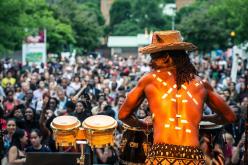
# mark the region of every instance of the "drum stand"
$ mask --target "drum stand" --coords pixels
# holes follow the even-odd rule
[[[78,141],[75,143],[80,144],[81,154],[80,158],[77,158],[77,163],[80,165],[84,165],[85,163],[85,156],[84,149],[84,145],[87,144],[87,141]]]

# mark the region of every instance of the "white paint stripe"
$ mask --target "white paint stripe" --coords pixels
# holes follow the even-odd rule
[[[184,85],[181,85],[182,88],[186,90],[188,88]]]
[[[176,97],[179,98],[181,97],[181,95],[177,94],[176,93]]]
[[[198,105],[198,103],[194,97],[193,99],[194,103]]]
[[[192,96],[190,92],[188,90],[187,93],[190,98],[192,98]]]
[[[181,115],[180,114],[176,114],[176,118],[181,118]]]
[[[166,92],[162,97],[162,99],[165,99],[168,95]]]
[[[184,99],[181,101],[184,103],[188,102],[188,100]]]
[[[167,93],[170,94],[171,93],[173,89],[171,88],[170,88]]]
[[[175,129],[177,130],[181,130],[183,128],[176,126]]]
[[[188,121],[184,119],[183,120],[182,118],[181,123],[188,123]]]
[[[158,77],[157,76],[157,81],[162,82],[162,79]]]
[[[172,102],[176,102],[176,99],[172,98],[171,99]]]

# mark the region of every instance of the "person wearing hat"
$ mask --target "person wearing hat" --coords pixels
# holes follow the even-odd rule
[[[181,41],[182,37],[179,31],[158,31],[153,34],[151,44],[139,49],[139,52],[143,54],[150,54],[151,58],[150,64],[152,71],[141,77],[138,83],[128,94],[119,111],[119,119],[125,123],[133,127],[140,127],[140,129],[148,129],[153,128],[154,140],[150,150],[147,155],[146,164],[206,164],[204,156],[199,146],[199,124],[202,118],[203,108],[205,102],[217,115],[209,120],[218,124],[222,124],[236,121],[236,116],[225,102],[213,89],[208,82],[203,81],[197,75],[197,71],[190,61],[188,52],[196,50],[198,48],[191,43]],[[152,116],[144,119],[138,119],[132,114],[146,97]]]

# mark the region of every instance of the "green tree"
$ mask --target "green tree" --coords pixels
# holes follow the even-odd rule
[[[166,2],[159,0],[151,1],[137,0],[133,1],[129,0],[118,0],[116,1],[115,1],[111,8],[110,15],[111,15],[110,24],[110,34],[121,35],[136,35],[139,33],[144,33],[144,29],[148,29],[148,31],[162,30],[170,29],[170,18],[162,14],[163,8],[162,10],[163,4]]]
[[[110,26],[112,31],[113,29],[113,28],[116,24],[120,24],[122,22],[130,19],[131,17],[131,11],[132,13],[131,5],[130,1],[126,0],[124,1],[117,1],[111,6],[110,13]]]
[[[61,50],[64,46],[75,42],[74,35],[71,26],[67,24],[62,23],[54,18],[53,13],[49,8],[45,0],[21,0],[23,1],[15,0],[10,0],[6,1],[0,1],[0,7],[1,11],[0,18],[0,52],[6,52],[7,49],[13,51],[21,49],[22,42],[27,35],[31,35],[34,29],[46,29],[47,33],[48,51],[56,52]]]
[[[6,1],[0,1],[0,12],[1,10],[0,18],[0,54],[5,53],[9,51],[12,51],[21,47],[21,43],[24,32],[22,25],[21,27],[21,22],[20,20],[21,16],[24,12],[26,1],[13,0],[10,0]]]
[[[102,29],[102,28],[97,21],[98,19],[96,14],[85,5],[83,4],[75,11],[76,15],[72,20],[73,21],[72,25],[74,30],[76,34],[77,46],[80,47],[81,47],[88,51],[92,50],[98,46],[100,45],[100,37],[103,36]]]
[[[138,35],[136,34],[141,33],[143,32],[138,25],[134,22],[128,21],[130,20],[126,20],[118,24],[114,25],[113,29],[115,30],[113,31],[112,35],[117,36],[126,36],[128,33],[128,35],[133,36]]]
[[[84,50],[89,51],[94,49],[100,45],[100,40],[99,40],[103,35],[104,24],[104,20],[100,12],[99,6],[90,2],[84,2],[80,1],[80,3],[75,0],[68,1],[60,0],[58,1],[51,6],[54,11],[56,18],[62,21],[63,23],[70,24],[73,30],[75,37],[75,46]]]

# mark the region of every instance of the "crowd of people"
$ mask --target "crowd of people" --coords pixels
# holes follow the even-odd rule
[[[123,131],[121,127],[122,122],[118,120],[118,111],[124,100],[127,93],[135,86],[142,75],[150,71],[149,60],[146,56],[134,56],[124,57],[115,55],[110,60],[109,58],[86,56],[78,56],[74,59],[60,58],[38,66],[34,64],[28,65],[24,65],[11,59],[2,59],[0,65],[0,118],[3,142],[3,160],[13,164],[23,164],[26,160],[25,156],[27,152],[58,152],[53,137],[53,133],[50,124],[55,117],[63,115],[71,115],[77,117],[81,123],[88,117],[99,114],[111,116],[117,120],[119,126],[117,130],[115,147],[99,149],[95,150],[96,159],[94,160],[96,163],[113,164],[118,162],[120,142]],[[203,57],[192,54],[191,60],[199,72],[198,75],[203,79],[210,82],[214,88],[232,108],[236,115],[238,120],[234,123],[223,126],[210,130],[209,134],[205,135],[204,131],[200,132],[200,141],[202,149],[211,156],[210,150],[220,146],[217,151],[223,153],[226,165],[235,164],[241,164],[244,160],[245,123],[246,121],[248,101],[248,65],[247,60],[238,57],[238,64],[237,81],[232,83],[231,76],[232,59],[224,54],[220,56],[213,58],[207,55]],[[145,118],[147,115],[151,115],[149,111],[149,106],[145,100],[136,111],[136,116],[141,119]],[[210,115],[214,113],[206,106],[204,109],[204,115]],[[77,98],[73,97],[83,88],[82,94]]]

